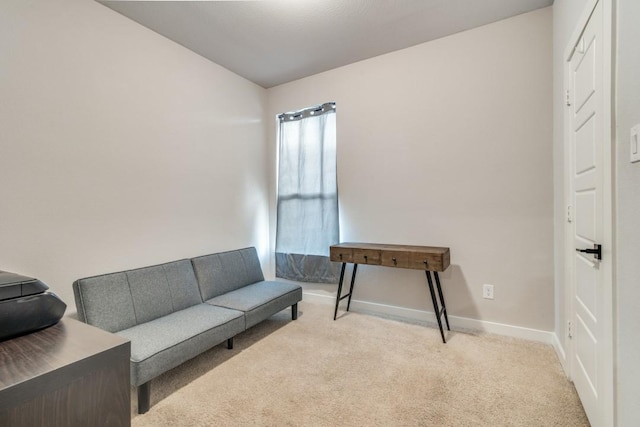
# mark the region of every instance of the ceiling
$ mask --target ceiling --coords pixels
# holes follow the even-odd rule
[[[96,0],[112,9],[261,86],[268,88],[372,57],[418,44],[551,5],[554,0],[272,0],[250,1],[118,1]]]

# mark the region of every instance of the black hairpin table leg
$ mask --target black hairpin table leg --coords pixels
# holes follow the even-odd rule
[[[444,315],[445,321],[447,326],[447,330],[450,330],[447,313],[446,307],[441,287],[438,272],[434,272],[435,279],[438,293],[439,295],[440,301]]]
[[[342,288],[344,276],[345,271],[346,263],[342,263],[342,265],[339,282],[336,298],[336,301],[334,313],[334,321],[336,320],[338,307],[341,298],[340,297],[342,290]]]
[[[342,299],[348,298],[348,303],[346,311],[349,311],[351,299],[351,296],[353,291],[357,269],[358,264],[354,263],[353,268],[351,281],[350,288],[348,294],[341,296],[342,288],[346,263],[343,263],[341,271],[340,279],[336,299],[336,303],[334,313],[334,320],[336,320],[339,303]]]
[[[427,278],[430,292],[432,301],[434,308],[434,310],[440,331],[443,343],[446,343],[444,332],[441,320],[441,316],[442,312],[440,311],[436,297],[432,279],[430,272],[427,269],[426,274]],[[443,308],[444,310],[444,303]]]
[[[355,280],[358,264],[354,264],[353,269],[352,276],[349,293],[348,297],[348,301],[347,310],[345,311],[349,311],[351,299],[354,287]]]

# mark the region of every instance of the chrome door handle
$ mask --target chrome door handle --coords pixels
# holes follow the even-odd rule
[[[594,248],[592,249],[582,249],[576,248],[577,253],[578,252],[590,254],[594,254],[595,259],[600,260],[602,259],[602,245],[598,244],[594,244]]]

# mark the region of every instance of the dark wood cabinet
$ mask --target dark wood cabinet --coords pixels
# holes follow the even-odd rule
[[[73,319],[63,318],[58,324],[43,330],[9,340],[0,342],[0,425],[13,427],[26,426],[85,426],[130,426],[130,380],[129,376],[130,342],[123,338],[96,328]]]

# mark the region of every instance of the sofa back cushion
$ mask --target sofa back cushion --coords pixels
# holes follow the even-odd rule
[[[79,319],[84,322],[110,332],[116,332],[136,325],[135,312],[128,281],[125,273],[121,272],[77,280],[73,284],[74,295]]]
[[[191,260],[204,302],[205,301],[223,294],[254,283],[264,280],[264,278],[258,257],[256,249],[252,247],[243,249],[202,256]]]
[[[161,265],[131,270],[126,272],[129,284],[134,307],[135,311],[137,324],[144,323],[158,318],[164,316],[173,312],[170,290],[163,266]]]
[[[77,280],[73,285],[75,300],[80,320],[111,332],[117,332],[158,318],[203,302],[190,260],[181,260],[159,265]]]
[[[199,289],[195,274],[190,259],[186,259],[168,263],[163,265],[170,291],[173,308],[173,311],[177,311],[199,304],[203,302]]]

